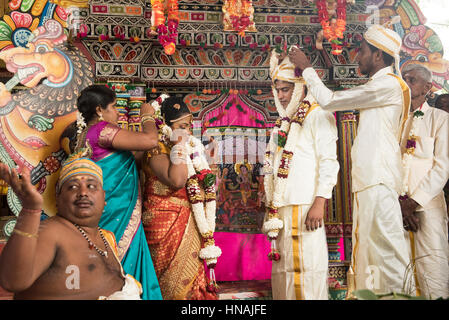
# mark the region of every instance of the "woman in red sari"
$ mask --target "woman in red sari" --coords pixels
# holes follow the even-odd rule
[[[216,293],[208,291],[208,283],[203,262],[199,257],[199,252],[202,247],[202,237],[198,230],[189,200],[186,188],[188,176],[188,169],[184,160],[180,163],[171,161],[170,151],[176,143],[183,145],[184,141],[174,143],[169,142],[159,142],[158,146],[146,152],[142,161],[142,168],[145,174],[144,198],[142,218],[145,233],[164,300],[194,300],[217,299]],[[177,129],[182,130],[187,134],[191,135],[192,115],[182,99],[171,97],[162,102],[161,113],[166,123],[173,130]]]

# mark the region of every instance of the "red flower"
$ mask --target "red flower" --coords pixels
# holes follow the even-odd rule
[[[416,148],[416,141],[412,139],[408,139],[406,145],[406,149],[412,148]]]
[[[207,169],[204,169],[200,171],[197,175],[197,177],[199,181],[203,181],[207,174],[212,173],[212,171]]]
[[[280,259],[281,258],[279,253],[275,251],[274,252],[270,252],[268,255],[269,260],[272,261],[279,261]]]
[[[208,292],[215,293],[217,293],[218,290],[216,289],[218,289],[216,285],[212,282],[210,282],[207,286],[206,288]]]

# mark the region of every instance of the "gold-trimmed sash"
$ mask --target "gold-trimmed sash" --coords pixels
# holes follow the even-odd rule
[[[407,121],[410,109],[411,100],[410,91],[409,87],[408,86],[404,80],[400,77],[394,74],[390,73],[387,74],[394,77],[398,80],[398,81],[401,87],[403,99],[403,106],[401,118],[400,123],[400,128],[399,134],[398,141],[400,141],[402,136],[405,125],[406,120]]]

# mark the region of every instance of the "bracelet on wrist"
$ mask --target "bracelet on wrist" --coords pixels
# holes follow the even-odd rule
[[[16,228],[15,227],[12,233],[16,233],[15,234],[29,238],[38,238],[38,235],[37,234],[33,234],[26,232],[20,230]]]

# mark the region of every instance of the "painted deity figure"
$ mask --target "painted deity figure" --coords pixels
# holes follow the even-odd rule
[[[0,59],[5,60],[6,68],[15,75],[7,85],[0,83],[0,160],[10,166],[27,167],[31,172],[31,181],[38,189],[44,199],[43,210],[47,215],[52,216],[56,214],[55,195],[55,183],[61,164],[65,157],[65,153],[59,139],[63,130],[76,119],[76,99],[81,90],[93,82],[93,74],[89,61],[75,48],[67,44],[63,28],[59,22],[50,19],[34,31],[29,39],[27,47],[17,47],[0,52]],[[13,212],[18,213],[21,207],[20,202],[12,193],[9,204]],[[30,89],[11,94],[10,89],[19,82]]]
[[[237,182],[239,183],[240,187],[240,191],[242,198],[243,205],[246,207],[249,199],[251,196],[251,178],[250,174],[251,170],[251,165],[247,163],[241,163],[235,165],[235,170],[238,175],[237,178]]]

